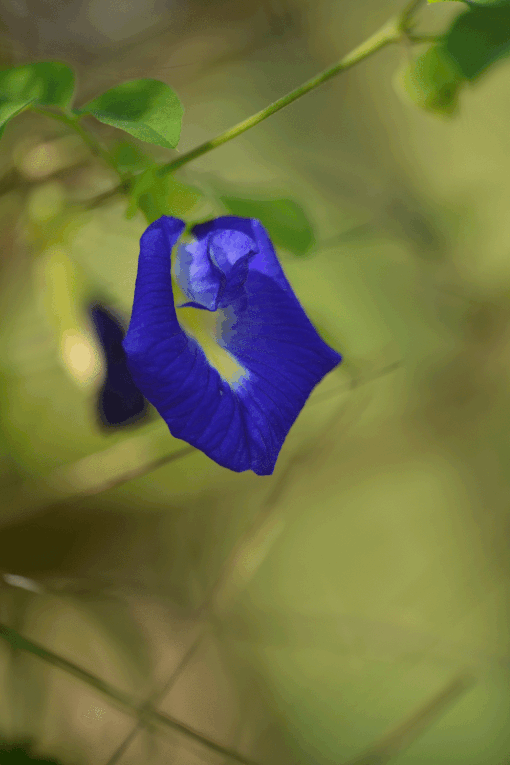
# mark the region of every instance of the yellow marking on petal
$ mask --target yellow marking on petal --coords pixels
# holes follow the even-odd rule
[[[213,313],[192,308],[182,308],[177,311],[180,325],[198,342],[211,365],[218,371],[225,381],[231,384],[236,382],[241,378],[247,376],[247,372],[230,353],[219,345],[216,339],[216,332],[217,316]]]

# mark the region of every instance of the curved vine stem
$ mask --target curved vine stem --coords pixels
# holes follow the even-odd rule
[[[172,172],[240,135],[340,73],[349,69],[390,44],[404,41],[418,44],[426,40],[421,37],[412,35],[415,13],[426,0],[413,0],[408,2],[401,12],[387,21],[383,26],[366,40],[333,65],[258,112],[228,129],[214,138],[203,143],[168,163],[161,165],[157,171],[157,175],[165,175]],[[92,208],[102,204],[120,193],[129,193],[134,185],[125,179],[120,185],[100,195],[87,205]],[[142,173],[132,181],[137,184],[146,174]],[[151,168],[146,172],[154,172]]]
[[[185,154],[159,168],[158,174],[163,175],[173,171],[229,141],[248,130],[345,70],[349,69],[390,44],[397,43],[407,38],[409,30],[412,25],[414,13],[424,0],[412,0],[398,15],[390,19],[376,32],[336,63],[263,109],[220,134],[196,147]]]

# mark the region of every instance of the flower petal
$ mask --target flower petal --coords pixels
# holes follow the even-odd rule
[[[267,233],[258,221],[227,216],[196,226],[193,230],[197,242],[180,250],[182,262],[177,270],[181,285],[196,307],[220,311],[218,342],[236,360],[243,371],[236,379],[228,382],[211,366],[197,342],[186,334],[179,325],[174,305],[170,271],[172,250],[184,228],[182,221],[164,216],[150,225],[142,237],[132,317],[124,344],[133,378],[145,396],[156,408],[166,422],[172,434],[197,447],[222,466],[238,472],[250,469],[259,475],[271,475],[284,440],[312,390],[341,360],[341,356],[322,340],[307,317],[282,271]]]
[[[211,262],[207,249],[201,242],[180,246],[176,266],[176,277],[184,293],[192,300],[188,303],[184,304],[180,307],[197,307],[213,311],[217,310],[219,299],[224,288],[225,276],[217,266]]]
[[[147,413],[147,402],[135,384],[127,364],[126,354],[122,346],[124,330],[120,319],[104,306],[98,303],[94,303],[89,306],[89,312],[104,353],[106,365],[106,372],[103,384],[98,394],[97,404],[100,423],[103,427],[112,428],[124,426],[140,420]]]

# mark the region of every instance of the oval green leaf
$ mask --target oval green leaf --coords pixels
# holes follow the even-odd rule
[[[456,111],[458,92],[463,80],[462,74],[455,62],[440,43],[431,47],[419,56],[415,60],[403,73],[402,82],[405,93],[415,104],[424,109],[449,115]]]
[[[165,83],[152,79],[142,79],[124,83],[108,90],[79,109],[74,111],[79,115],[90,114],[103,123],[118,128],[143,141],[168,148],[175,148],[179,140],[183,113],[183,108],[177,94]]]
[[[465,13],[456,18],[445,37],[444,42],[445,49],[458,66],[464,77],[469,80],[474,80],[496,61],[510,53],[510,5],[508,1],[495,5],[476,8],[472,7]]]

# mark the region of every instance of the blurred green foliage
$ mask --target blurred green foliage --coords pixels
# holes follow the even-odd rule
[[[40,763],[38,765],[60,765],[53,759],[41,758],[31,754],[29,744],[25,742],[21,744],[3,743],[0,740],[0,762],[4,765],[27,765]]]
[[[456,19],[445,36],[443,45],[446,51],[457,64],[462,74],[467,80],[472,81],[479,77],[489,66],[510,53],[510,3],[505,3],[495,7],[485,8],[471,8],[467,13],[463,14]]]
[[[474,4],[464,13],[455,18],[450,27],[439,37],[438,41],[418,56],[403,70],[403,83],[405,92],[418,106],[434,112],[449,115],[454,114],[458,105],[458,98],[462,85],[476,80],[492,65],[510,53],[510,3],[505,2],[494,4],[481,4],[481,8]]]
[[[435,45],[424,52],[414,60],[411,66],[406,66],[403,77],[405,92],[414,103],[422,108],[446,114],[453,114],[457,107],[457,96],[463,81],[462,76],[455,62],[441,46]]]
[[[18,114],[31,104],[36,105],[49,105],[67,108],[73,96],[74,90],[74,73],[70,67],[65,64],[57,62],[38,62],[0,70],[0,137],[4,129],[6,122]]]
[[[124,141],[119,141],[112,146],[111,155],[115,164],[121,172],[129,171],[130,173],[137,174],[147,169],[148,166],[151,165],[151,158],[144,152],[140,146]]]
[[[149,224],[163,215],[183,216],[191,210],[199,201],[202,195],[199,190],[178,180],[171,174],[159,175],[157,166],[153,165],[140,174],[134,184],[130,194],[130,202],[126,212],[127,217],[132,218],[140,209]]]
[[[233,196],[221,195],[220,200],[227,209],[230,214],[242,217],[252,217],[260,220],[267,229],[274,244],[278,247],[284,248],[295,255],[304,255],[308,253],[315,242],[314,230],[303,208],[292,199],[250,199]]]

